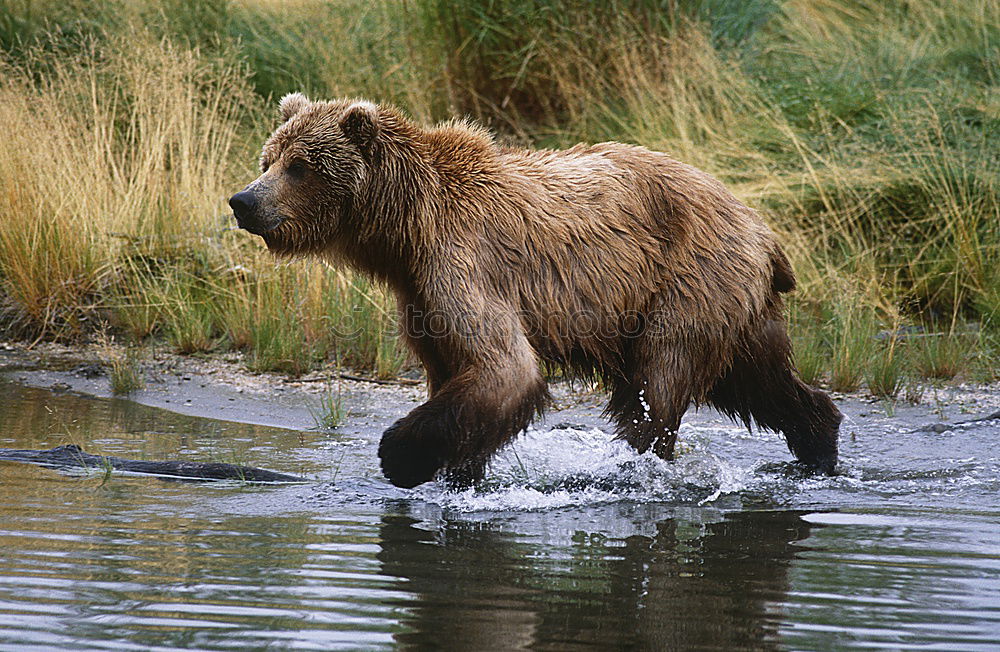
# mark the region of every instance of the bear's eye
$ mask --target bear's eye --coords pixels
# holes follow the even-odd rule
[[[294,160],[287,166],[287,173],[294,178],[301,178],[306,173],[307,169],[305,163],[300,160]]]

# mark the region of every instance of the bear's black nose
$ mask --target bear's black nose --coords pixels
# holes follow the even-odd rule
[[[230,197],[229,203],[240,226],[243,226],[248,219],[253,214],[256,201],[254,195],[250,192],[246,191],[242,191]]]

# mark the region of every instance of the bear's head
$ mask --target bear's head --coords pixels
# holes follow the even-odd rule
[[[239,227],[262,237],[271,251],[286,255],[322,252],[329,249],[354,201],[362,190],[373,163],[383,109],[370,102],[359,100],[341,100],[329,102],[312,102],[299,92],[282,97],[279,107],[281,123],[264,144],[260,160],[261,175],[229,200]]]

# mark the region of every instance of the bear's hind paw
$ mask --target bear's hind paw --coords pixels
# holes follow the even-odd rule
[[[798,460],[800,464],[804,465],[811,473],[830,476],[837,475],[835,468],[838,462],[838,457],[837,453],[820,456],[806,460],[802,459]]]

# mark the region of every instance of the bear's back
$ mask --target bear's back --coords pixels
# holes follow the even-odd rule
[[[548,324],[529,324],[529,332],[540,332],[548,345],[559,339],[554,333],[580,329],[573,320],[592,319],[595,331],[615,331],[622,315],[659,309],[663,305],[688,307],[674,316],[678,328],[726,328],[718,319],[760,312],[770,296],[771,263],[769,253],[776,247],[770,232],[753,210],[742,204],[711,176],[659,152],[620,143],[605,143],[556,151],[534,151],[496,148],[496,174],[480,179],[469,212],[457,220],[470,228],[470,248],[479,250],[478,271],[500,296],[515,298],[516,308],[526,315],[547,315]]]

